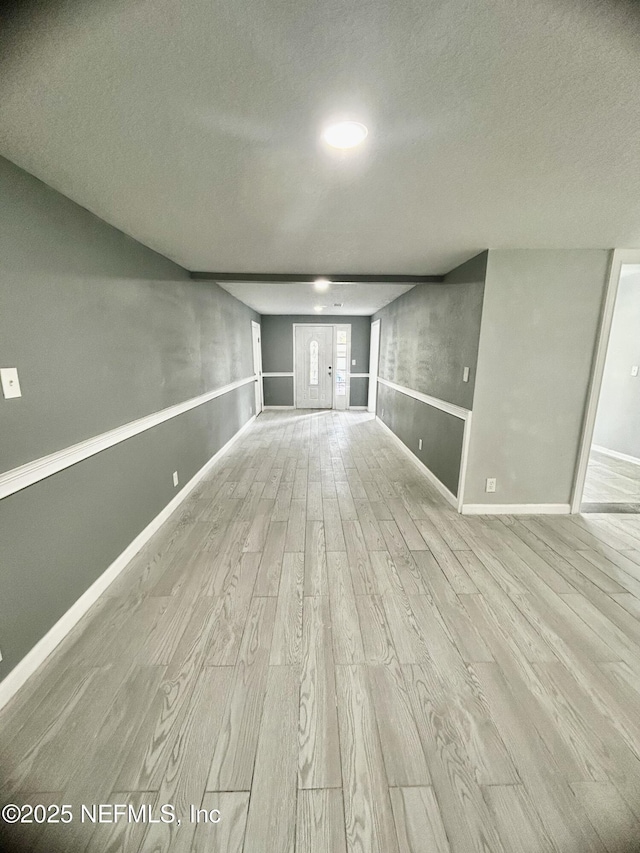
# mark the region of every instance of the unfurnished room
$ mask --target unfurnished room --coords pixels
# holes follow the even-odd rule
[[[0,3],[0,852],[33,853],[639,853],[640,839],[640,6],[627,0],[373,0],[342,3],[277,0],[29,0]]]

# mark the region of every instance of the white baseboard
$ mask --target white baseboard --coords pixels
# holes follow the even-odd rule
[[[9,673],[0,684],[0,709],[4,706],[53,651],[128,564],[137,553],[186,498],[198,483],[251,425],[255,419],[253,415],[232,437],[191,479],[97,579]]]
[[[367,411],[368,407],[366,406],[349,406],[349,410],[354,411]]]
[[[265,405],[264,407],[263,405],[263,410],[290,410],[296,408],[293,406],[275,406]]]
[[[441,494],[448,502],[458,509],[458,499],[436,476],[402,441],[376,414],[376,421],[381,425],[419,470]]]
[[[464,504],[462,507],[462,514],[469,515],[485,515],[505,514],[514,515],[531,514],[535,515],[544,514],[568,514],[570,511],[570,504]]]
[[[626,454],[593,444],[592,449],[610,457],[635,464],[640,466],[640,458]]]

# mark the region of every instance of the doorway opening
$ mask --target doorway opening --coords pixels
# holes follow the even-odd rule
[[[614,258],[603,318],[586,421],[585,436],[581,457],[584,475],[578,478],[575,500],[572,511],[584,512],[640,513],[640,252],[635,253],[638,259],[628,257],[634,253],[625,252]]]
[[[377,405],[378,376],[380,345],[381,320],[377,319],[371,323],[369,373],[368,400],[367,411],[375,414]]]
[[[261,332],[260,324],[255,321],[251,321],[252,335],[253,361],[254,382],[255,394],[255,416],[259,415],[263,409],[262,367]]]
[[[332,409],[345,410],[349,408],[350,386],[350,375],[349,371],[351,338],[351,324],[293,324],[294,366],[294,407],[302,409]]]

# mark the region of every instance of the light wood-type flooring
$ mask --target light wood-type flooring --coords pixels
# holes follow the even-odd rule
[[[615,504],[636,505],[637,510],[640,510],[640,465],[611,457],[596,450],[592,449],[590,455],[583,497],[583,504]]]
[[[73,823],[26,827],[20,836],[20,851],[262,853],[630,853],[640,845],[640,522],[637,516],[460,517],[447,505],[381,427],[365,413],[282,412],[262,414],[0,715],[0,798],[6,803],[73,806]],[[82,804],[123,804],[135,810],[172,804],[181,823],[92,823],[80,819]],[[220,823],[191,823],[189,806],[220,811]]]

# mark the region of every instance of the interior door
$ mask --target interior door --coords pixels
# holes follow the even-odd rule
[[[332,375],[333,327],[327,326],[297,325],[295,329],[295,356],[296,408],[333,408],[333,379]]]
[[[255,392],[255,414],[259,415],[263,408],[262,387],[262,371],[261,348],[261,326],[256,322],[251,320],[252,330],[253,360],[253,365],[255,380],[254,384]]]

